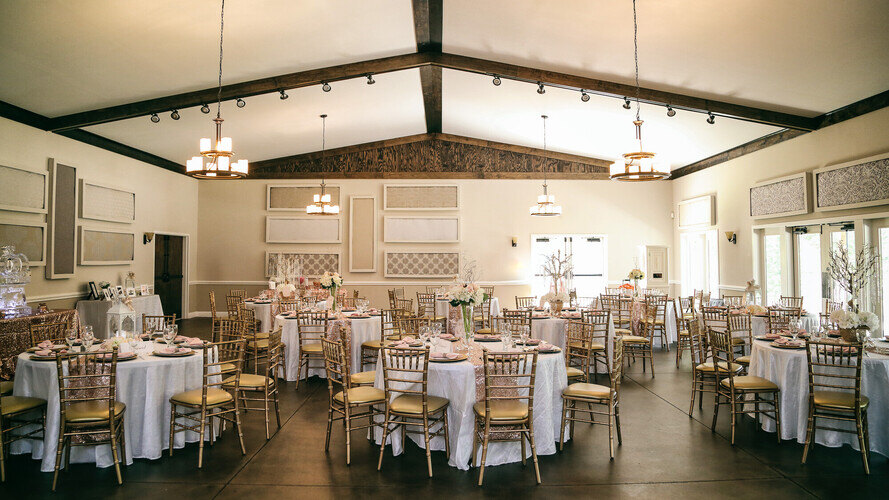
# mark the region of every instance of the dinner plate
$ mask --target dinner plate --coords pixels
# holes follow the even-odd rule
[[[166,344],[166,341],[162,338],[158,338],[154,341],[157,343],[162,344]],[[174,339],[173,344],[181,344],[185,342],[184,340],[175,340]]]
[[[38,361],[53,361],[57,358],[56,357],[55,355],[47,356],[39,356],[33,353],[30,357],[31,360]]]
[[[753,337],[757,340],[766,341],[768,341],[770,342],[776,340],[776,338],[771,338],[767,337],[764,335],[759,335],[761,336],[757,336]]]
[[[500,342],[502,338],[498,337],[484,338],[474,337],[474,341],[479,342]]]
[[[430,362],[439,362],[443,363],[456,362],[464,361],[468,358],[465,354],[461,354],[456,358],[452,359],[446,358],[435,358],[430,356],[429,359]]]
[[[520,345],[535,346],[539,344],[541,340],[530,340],[527,342],[522,342],[521,340],[517,340],[515,345]]]
[[[556,346],[556,347],[546,350],[537,349],[539,353],[544,354],[554,353],[558,353],[561,352],[561,348],[560,348]]]
[[[459,338],[455,336],[456,337],[451,338],[447,338],[439,337],[439,339],[446,341],[452,342],[456,342],[460,340]]]
[[[195,350],[191,350],[183,353],[178,352],[176,353],[164,353],[157,351],[153,352],[153,356],[164,357],[185,357],[190,356],[195,354]]]
[[[770,344],[773,347],[781,349],[789,349],[793,350],[800,349],[804,349],[806,345],[797,345],[779,344],[775,344],[774,342]]]
[[[117,361],[119,362],[132,360],[138,357],[135,352],[124,354],[118,354]],[[109,362],[111,359],[110,353],[106,353],[107,358],[105,359]],[[103,355],[99,357],[104,357]]]

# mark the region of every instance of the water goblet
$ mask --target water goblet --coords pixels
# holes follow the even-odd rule
[[[74,327],[66,330],[65,340],[69,348],[69,350],[73,350],[73,348],[77,340],[77,331]]]
[[[788,327],[790,331],[793,341],[796,341],[798,336],[800,327],[798,319],[791,319],[788,323]]]
[[[163,334],[163,338],[169,348],[171,348],[176,336],[176,332],[174,330],[172,325],[168,325],[164,327]]]
[[[91,348],[95,340],[95,337],[90,326],[89,329],[85,329],[82,335],[82,342],[84,351],[90,351]]]

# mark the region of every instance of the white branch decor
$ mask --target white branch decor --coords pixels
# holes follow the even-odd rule
[[[555,253],[545,257],[545,260],[542,266],[542,274],[550,278],[552,282],[552,291],[556,293],[567,293],[567,281],[573,277],[573,265],[571,262],[571,257],[567,255],[563,257],[560,250]]]
[[[859,294],[868,284],[877,272],[879,260],[879,252],[873,247],[865,244],[857,254],[851,253],[844,244],[837,244],[829,253],[828,272],[832,280],[850,294],[849,306],[851,311],[857,312],[857,306],[855,302]]]

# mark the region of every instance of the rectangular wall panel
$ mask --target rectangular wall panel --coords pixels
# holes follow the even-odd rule
[[[45,173],[29,171],[0,165],[0,210],[39,213],[47,213],[47,177]]]
[[[448,217],[385,217],[384,226],[384,241],[388,243],[456,243],[460,241],[460,235],[459,231],[460,221],[459,216],[450,216]]]
[[[123,265],[132,263],[134,259],[135,233],[96,229],[80,227],[80,265]]]
[[[384,185],[384,210],[412,210],[416,211],[433,210],[459,210],[459,189],[457,185],[413,185],[398,184],[394,185]]]
[[[715,221],[713,216],[714,212],[713,202],[715,197],[709,195],[682,201],[678,204],[679,220],[679,228],[705,227],[714,225]]]
[[[45,265],[46,229],[46,224],[39,223],[39,224],[15,222],[11,222],[0,221],[0,246],[4,246],[11,245],[15,247],[15,252],[25,254],[29,260],[31,266]]]
[[[341,222],[338,217],[326,216],[284,217],[266,216],[266,243],[341,243]]]
[[[385,276],[403,278],[453,278],[459,274],[459,252],[385,252]]]
[[[320,193],[320,184],[310,185],[273,185],[271,184],[267,186],[267,205],[266,210],[271,211],[300,211],[305,212],[305,207],[313,202],[313,196]],[[335,185],[325,185],[325,193],[331,195],[331,203],[335,205],[340,205],[340,187]]]
[[[266,277],[272,278],[277,275],[277,267],[280,257],[296,257],[300,264],[302,275],[308,277],[316,277],[320,276],[325,272],[340,272],[340,263],[341,259],[339,253],[307,253],[285,252],[272,252],[266,251],[265,266]]]
[[[75,167],[58,163],[50,157],[49,162],[49,181],[50,195],[47,219],[48,228],[47,233],[49,243],[47,249],[47,261],[45,269],[45,275],[47,279],[58,279],[74,277],[76,262],[76,248],[77,244],[76,231],[77,199],[77,176]]]
[[[135,219],[135,210],[136,198],[135,193],[86,181],[81,178],[80,185],[80,218],[115,222],[132,223]]]
[[[808,179],[808,173],[802,173],[761,182],[750,188],[750,216],[756,218],[780,217],[804,214],[811,212],[811,198],[809,194]]]
[[[818,169],[814,171],[814,180],[816,192],[815,196],[817,208],[823,210],[837,210],[889,204],[889,157],[889,153],[875,156]]]
[[[377,240],[376,217],[376,196],[350,196],[349,238],[349,260],[350,272],[376,272],[376,244]]]

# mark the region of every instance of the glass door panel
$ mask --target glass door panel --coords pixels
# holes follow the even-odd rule
[[[763,249],[764,247],[765,289],[763,290],[765,298],[765,305],[773,304],[778,302],[782,293],[782,284],[783,280],[782,273],[781,234],[769,234],[764,236]]]
[[[807,312],[815,314],[820,313],[822,308],[822,249],[821,242],[822,234],[816,233],[798,233],[796,237],[796,252],[798,287],[798,294],[803,297],[803,307]],[[768,303],[774,306],[774,301]]]

